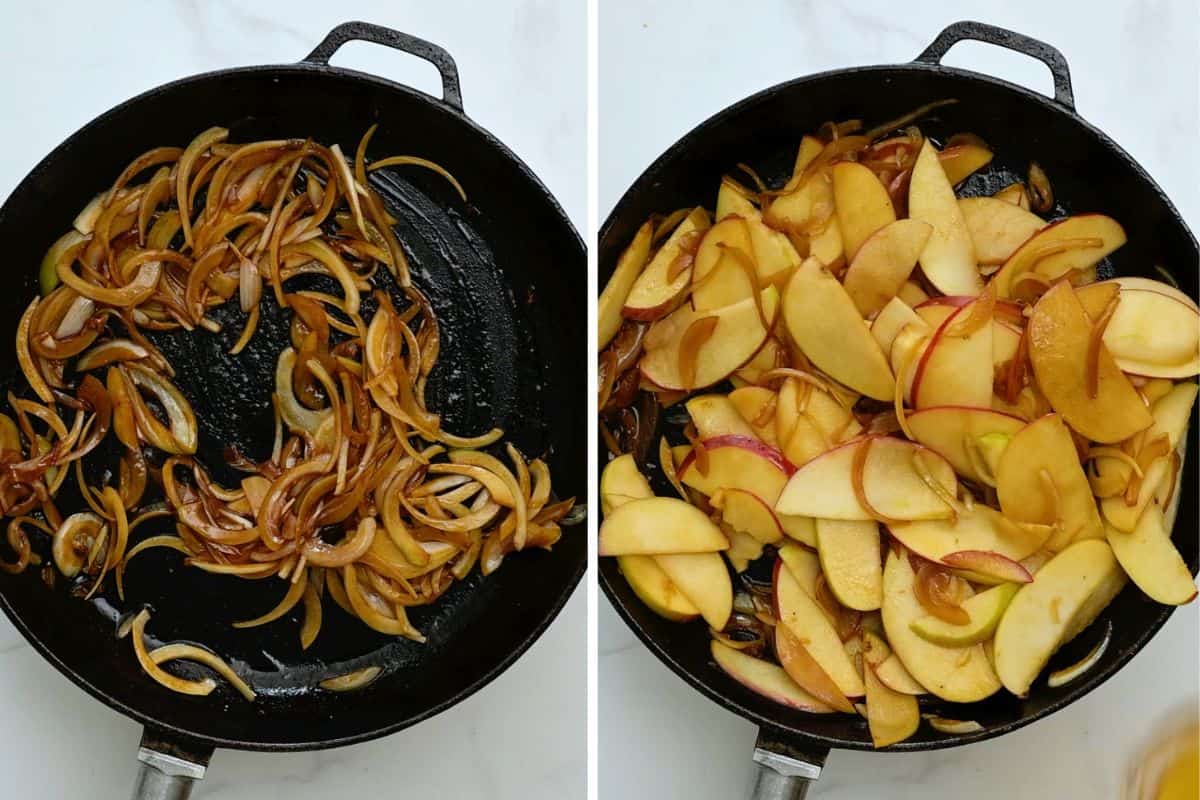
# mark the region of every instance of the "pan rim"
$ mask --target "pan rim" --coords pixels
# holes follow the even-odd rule
[[[609,602],[626,625],[660,662],[708,699],[759,726],[823,748],[891,753],[939,750],[984,741],[1010,733],[1056,713],[1080,699],[1110,679],[1143,650],[1176,610],[1174,606],[1159,606],[1129,648],[1124,651],[1108,666],[1085,677],[1047,706],[1017,720],[969,734],[948,735],[937,740],[900,743],[877,749],[867,740],[850,740],[813,733],[773,719],[714,689],[704,677],[690,672],[643,628],[613,588],[611,571],[616,566],[597,564],[598,579]],[[888,78],[901,73],[941,74],[960,80],[989,84],[1065,116],[1126,163],[1179,223],[1200,259],[1200,244],[1174,204],[1148,172],[1133,157],[1105,133],[1082,117],[1078,112],[1028,88],[989,75],[956,67],[916,61],[893,65],[879,64],[827,70],[780,82],[756,92],[710,115],[676,140],[646,167],[613,205],[598,233],[597,254],[619,220],[622,208],[632,196],[658,180],[678,151],[683,150],[713,127],[746,111],[780,93],[803,90],[808,84],[855,75],[875,75]],[[1197,574],[1197,564],[1188,564],[1193,577]]]
[[[5,592],[0,588],[0,607],[25,640],[63,676],[103,704],[148,728],[188,743],[246,751],[294,752],[332,749],[377,739],[416,725],[469,698],[512,666],[545,632],[575,592],[587,568],[586,548],[567,576],[565,584],[533,629],[495,664],[446,700],[400,720],[335,738],[279,741],[255,739],[236,739],[191,731],[148,714],[101,690],[73,668],[35,636],[22,617],[13,609]],[[243,66],[194,74],[146,89],[89,120],[42,157],[16,186],[0,206],[0,225],[14,198],[28,191],[43,170],[53,161],[68,157],[72,146],[104,122],[147,99],[169,91],[176,91],[209,81],[245,77],[315,75],[360,81],[400,95],[408,101],[432,106],[455,124],[467,126],[498,157],[516,167],[520,177],[536,190],[569,235],[572,250],[577,251],[580,263],[586,263],[586,245],[564,208],[531,168],[496,136],[462,112],[428,94],[377,75],[331,65],[302,61],[288,64]]]

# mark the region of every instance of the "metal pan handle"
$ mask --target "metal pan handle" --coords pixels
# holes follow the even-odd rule
[[[760,728],[753,756],[756,767],[750,796],[750,800],[802,800],[807,796],[809,788],[819,777],[830,749],[822,747],[814,748],[802,748],[785,740],[776,733],[765,728]]]
[[[953,45],[964,40],[974,40],[1012,50],[1040,61],[1046,65],[1051,73],[1054,85],[1054,100],[1074,112],[1075,104],[1069,68],[1066,59],[1058,49],[1037,39],[1002,28],[974,21],[959,21],[945,28],[937,37],[914,61],[938,65]]]
[[[441,77],[443,95],[441,101],[461,113],[463,106],[457,67],[454,60],[446,50],[431,42],[385,27],[358,21],[352,21],[337,26],[324,39],[303,61],[309,63],[328,65],[330,59],[341,46],[351,41],[364,41],[392,48],[427,61],[437,69]]]
[[[213,751],[213,747],[183,745],[178,741],[145,728],[138,751],[139,769],[130,800],[187,800],[190,796],[195,783],[203,778]]]

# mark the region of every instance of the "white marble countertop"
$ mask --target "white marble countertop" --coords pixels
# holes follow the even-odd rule
[[[0,197],[5,197],[47,152],[93,117],[121,101],[161,83],[191,74],[239,65],[280,63],[299,60],[337,24],[355,18],[401,29],[445,46],[458,61],[467,113],[519,154],[554,192],[582,232],[585,212],[585,9],[582,2],[562,4],[532,0],[507,3],[399,3],[382,0],[313,1],[173,0],[111,4],[64,0],[56,3],[0,3],[0,148]],[[586,601],[580,589],[546,634],[510,669],[478,694],[420,726],[372,743],[312,754],[277,755],[218,751],[196,796],[205,800],[317,799],[336,796],[467,798],[579,798],[585,795],[586,741]],[[0,721],[0,793],[3,797],[127,798],[134,774],[139,727],[78,690],[37,655],[4,618],[0,622],[0,696],[6,699]],[[440,95],[433,68],[407,56],[366,44],[352,44],[339,52],[333,63],[379,74]]]
[[[751,93],[787,79],[831,68],[911,60],[950,22],[969,18],[1009,27],[1058,46],[1070,62],[1079,112],[1131,152],[1174,200],[1195,231],[1200,229],[1200,159],[1196,153],[1200,21],[1194,0],[1093,3],[1089,0],[1014,0],[1004,3],[964,0],[950,5],[872,0],[761,0],[752,4],[694,2],[690,0],[603,0],[600,9],[600,215],[605,216],[626,188],[657,155],[704,118]],[[1012,735],[964,748],[908,755],[834,752],[810,796],[826,799],[1044,798],[1092,800],[1115,797],[1128,758],[1162,712],[1195,699],[1198,681],[1198,604],[1179,609],[1151,644],[1115,677],[1068,709]],[[710,800],[744,797],[749,787],[755,728],[692,690],[648,653],[603,598],[600,602],[599,752],[601,797]],[[946,61],[1048,92],[1050,77],[1041,64],[986,45],[969,43],[956,46]]]

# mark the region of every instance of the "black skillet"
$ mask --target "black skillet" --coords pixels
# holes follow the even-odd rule
[[[94,194],[107,187],[128,161],[151,146],[185,143],[209,125],[227,125],[232,141],[304,136],[351,151],[369,124],[380,123],[369,155],[411,153],[435,160],[454,173],[469,193],[466,205],[437,177],[416,171],[371,178],[400,220],[397,231],[414,264],[414,281],[432,297],[443,332],[443,353],[430,387],[432,408],[444,414],[448,429],[470,435],[501,425],[526,455],[547,455],[558,496],[586,496],[585,327],[561,322],[586,319],[583,243],[550,193],[515,155],[463,113],[457,70],[451,56],[435,45],[377,26],[352,22],[338,27],[299,64],[242,68],[195,76],[156,88],[113,109],[78,131],[36,166],[0,210],[0,238],[8,248],[0,302],[3,341],[11,341],[20,311],[37,290],[36,270],[42,254]],[[275,585],[205,575],[153,550],[131,563],[124,605],[111,591],[88,607],[62,590],[48,591],[34,570],[0,579],[0,605],[33,646],[68,678],[106,704],[145,725],[137,797],[185,797],[215,747],[283,751],[336,747],[375,738],[414,724],[469,696],[511,664],[553,620],[585,570],[586,542],[570,528],[553,550],[517,554],[485,581],[476,576],[454,587],[439,603],[412,616],[429,641],[423,645],[375,634],[327,602],[325,626],[313,647],[302,653],[297,640],[298,614],[251,632],[232,630],[228,622],[271,608],[280,595]],[[201,458],[214,467],[224,446],[233,443],[261,457],[270,450],[272,366],[287,337],[284,316],[267,314],[267,325],[240,359],[225,355],[241,322],[226,325],[226,333],[177,338],[164,344],[201,423]],[[190,639],[207,645],[229,659],[261,694],[253,705],[223,688],[205,699],[171,693],[141,674],[128,641],[113,636],[117,617],[146,603],[156,610],[149,633],[158,640]],[[377,77],[329,66],[329,57],[352,39],[385,45],[431,62],[441,73],[443,97],[434,98]],[[368,665],[383,666],[384,675],[362,691],[336,695],[314,688],[318,680]],[[14,387],[18,373],[12,347],[0,348],[0,384]]]
[[[997,162],[965,184],[960,194],[985,194],[1023,175],[1031,158],[1044,166],[1062,203],[1057,214],[1093,211],[1109,214],[1124,224],[1129,241],[1111,257],[1105,273],[1160,278],[1153,265],[1164,266],[1189,296],[1197,297],[1198,243],[1179,214],[1150,176],[1118,145],[1075,113],[1068,66],[1059,50],[1028,37],[973,21],[951,24],[913,63],[837,70],[794,80],[762,91],[716,114],[675,143],[641,175],[614,208],[601,231],[599,255],[603,281],[639,225],[653,212],[700,204],[711,207],[720,176],[745,161],[778,186],[790,172],[797,141],[824,121],[868,116],[867,125],[893,118],[941,97],[960,100],[920,122],[923,131],[941,140],[957,131],[980,134],[995,149]],[[710,659],[707,634],[701,627],[671,623],[653,614],[636,598],[610,558],[600,564],[600,581],[618,613],[659,659],[707,697],[761,726],[754,758],[759,765],[754,798],[801,798],[809,781],[816,779],[830,748],[873,750],[864,719],[843,715],[812,715],[788,709],[758,696],[726,676]],[[1110,624],[1113,637],[1101,661],[1079,680],[1053,690],[1040,681],[1024,701],[1004,692],[969,707],[923,701],[922,710],[980,722],[983,731],[961,735],[943,734],[923,725],[914,737],[886,750],[913,751],[962,745],[1007,733],[1063,708],[1104,682],[1140,650],[1167,619],[1173,608],[1154,604],[1132,585],[1123,591],[1094,624],[1053,658],[1052,669],[1071,664],[1087,653]],[[968,38],[1008,48],[1044,62],[1054,76],[1053,100],[995,78],[939,64],[952,45]],[[1197,571],[1197,493],[1183,491],[1173,538],[1193,574]],[[1197,486],[1197,424],[1192,420],[1180,487]]]

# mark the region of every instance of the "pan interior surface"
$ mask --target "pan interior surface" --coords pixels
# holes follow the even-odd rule
[[[675,144],[641,175],[614,208],[601,232],[599,256],[601,286],[638,227],[650,214],[699,204],[712,209],[722,174],[737,175],[736,164],[744,161],[775,187],[790,175],[800,138],[828,120],[863,119],[867,129],[939,99],[957,99],[916,124],[939,143],[958,132],[980,135],[995,151],[995,161],[960,187],[959,195],[987,195],[1015,180],[1024,180],[1030,160],[1039,161],[1050,177],[1059,205],[1052,216],[1090,212],[1108,213],[1125,227],[1129,239],[1102,267],[1101,276],[1136,275],[1162,280],[1154,265],[1164,267],[1188,296],[1197,297],[1197,242],[1165,196],[1139,166],[1104,135],[1044,97],[1004,82],[944,67],[909,65],[852,69],[811,76],[763,91],[712,117]],[[1090,651],[1111,624],[1113,637],[1101,660],[1085,675],[1060,688],[1049,688],[1041,678],[1025,700],[1002,691],[982,703],[959,705],[922,697],[922,711],[981,723],[982,732],[965,735],[942,734],[923,724],[912,738],[887,750],[933,749],[991,738],[1038,719],[1074,701],[1112,675],[1138,651],[1163,624],[1173,609],[1155,603],[1129,584],[1092,625],[1051,659],[1050,669],[1073,664]],[[682,625],[660,618],[643,605],[620,574],[614,558],[600,560],[601,583],[619,613],[661,661],[711,699],[754,722],[819,746],[873,750],[865,719],[839,714],[818,715],[792,710],[760,697],[723,674],[710,657],[707,632],[695,624]],[[1197,573],[1197,498],[1195,492],[1182,495],[1173,539],[1193,574]],[[1197,424],[1194,410],[1180,485],[1197,484]],[[652,463],[646,465],[660,495],[673,492]],[[607,455],[602,445],[600,470]]]
[[[30,266],[8,272],[0,308],[10,342],[18,316],[36,292],[36,267],[46,247],[66,229],[79,209],[136,155],[156,145],[181,145],[212,124],[230,128],[230,142],[304,136],[351,152],[369,125],[380,123],[367,158],[409,153],[440,162],[460,180],[469,195],[467,204],[438,175],[414,168],[381,170],[370,178],[398,221],[396,232],[412,262],[414,284],[430,298],[439,322],[443,348],[428,388],[428,403],[450,432],[472,436],[498,425],[527,458],[546,458],[558,497],[585,493],[583,330],[561,325],[561,317],[584,319],[583,247],[553,199],[520,162],[481,128],[409,89],[347,72],[303,65],[289,68],[257,68],[200,76],[153,90],[96,120],[42,161],[0,211],[0,236],[12,244],[10,264]],[[286,588],[281,580],[250,581],[201,573],[167,550],[148,550],[129,563],[124,604],[111,587],[88,608],[61,588],[49,592],[34,569],[0,582],[5,609],[49,660],[95,695],[143,722],[215,746],[297,749],[348,743],[412,724],[474,691],[510,663],[553,618],[584,570],[584,537],[568,528],[554,550],[515,554],[485,580],[475,571],[432,606],[412,609],[409,617],[428,639],[424,644],[377,634],[327,600],[321,634],[307,651],[299,648],[300,607],[266,627],[235,631],[228,623],[257,616],[275,606]],[[273,429],[270,401],[276,357],[287,342],[290,313],[281,311],[266,291],[261,326],[242,355],[227,355],[245,320],[235,302],[217,310],[220,334],[173,332],[155,338],[176,370],[176,384],[193,403],[200,426],[199,460],[219,479],[236,484],[236,475],[223,466],[222,452],[230,444],[254,459],[270,453]],[[173,694],[140,673],[129,642],[114,638],[116,619],[147,604],[154,612],[148,632],[154,641],[192,640],[222,654],[261,694],[251,705],[225,685],[206,699]],[[381,666],[384,674],[364,690],[338,695],[316,688],[317,681],[367,666]],[[0,350],[0,378],[6,389],[22,384],[11,348]]]

